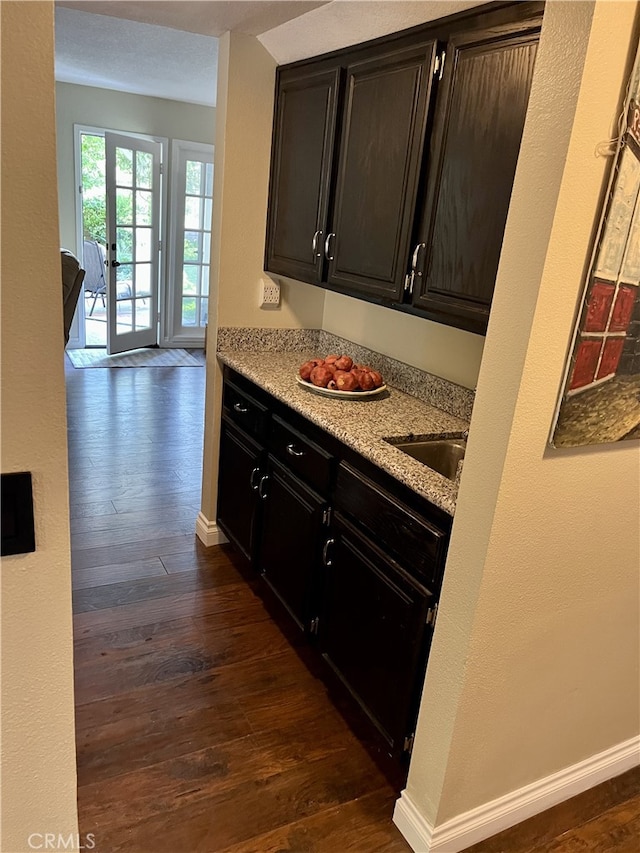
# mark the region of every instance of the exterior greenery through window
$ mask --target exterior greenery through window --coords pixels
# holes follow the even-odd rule
[[[211,213],[213,186],[213,164],[186,159],[183,235],[182,292],[180,316],[182,327],[204,327],[207,322],[211,231]],[[81,133],[82,206],[83,238],[107,246],[106,219],[106,152],[104,135]],[[118,187],[116,194],[116,221],[121,226],[133,223],[134,192],[125,188],[132,183],[124,179],[132,172],[132,150],[117,148],[117,184],[126,184]],[[124,265],[132,260],[132,229],[127,227],[117,227],[118,258]],[[136,224],[150,224],[151,208],[151,195],[139,190],[136,194]],[[136,182],[139,187],[150,186],[151,172],[151,157],[139,151],[136,166]],[[119,278],[126,274],[126,268],[121,268]],[[149,173],[145,182],[145,168]]]
[[[104,136],[91,135],[82,133],[81,138],[82,201],[83,225],[83,235],[85,240],[95,240],[103,245],[107,245],[106,224],[106,170],[105,141]]]
[[[181,321],[183,326],[205,326],[208,318],[208,299],[211,229],[211,213],[213,186],[213,164],[187,158],[185,177],[184,249],[182,271],[182,294]]]

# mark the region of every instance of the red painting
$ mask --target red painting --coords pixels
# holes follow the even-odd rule
[[[570,385],[570,390],[582,387],[591,384],[594,380],[602,343],[602,339],[588,339],[581,341],[577,353]]]
[[[609,329],[611,331],[622,332],[626,331],[630,322],[638,289],[637,287],[630,285],[621,285],[618,292],[612,314]]]
[[[624,344],[624,337],[608,338],[604,346],[603,353],[596,379],[601,379],[611,375],[615,374],[622,352]]]
[[[592,287],[587,309],[587,313],[585,321],[584,330],[588,332],[605,332],[615,291],[615,284],[595,280]]]
[[[640,44],[636,51],[636,62],[626,87],[624,112],[628,125],[620,128],[615,155],[611,163],[610,180],[593,244],[590,266],[586,275],[569,357],[567,361],[563,388],[560,394],[550,441],[557,448],[640,440]],[[617,110],[612,103],[611,115]]]

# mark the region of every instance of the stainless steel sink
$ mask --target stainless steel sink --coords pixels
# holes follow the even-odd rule
[[[455,480],[459,464],[464,458],[466,447],[466,440],[462,438],[453,438],[449,439],[421,439],[402,441],[389,440],[390,444],[451,480]]]

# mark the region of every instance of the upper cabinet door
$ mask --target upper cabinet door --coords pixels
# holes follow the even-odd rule
[[[323,267],[323,251],[326,229],[341,68],[327,68],[325,63],[324,70],[305,67],[285,70],[278,78],[269,196],[265,268],[270,271],[313,283],[321,282]]]
[[[330,286],[348,293],[395,300],[401,297],[417,192],[436,53],[436,42],[432,40],[383,53],[376,58],[351,64],[347,69],[346,88],[335,202],[330,234],[325,238],[325,256],[329,262],[328,281]]]
[[[486,330],[529,96],[539,35],[540,18],[529,22],[465,33],[453,37],[447,46],[444,76],[438,98],[431,148],[427,189],[414,256],[417,260],[413,299],[414,306],[422,309],[432,319],[480,333]]]

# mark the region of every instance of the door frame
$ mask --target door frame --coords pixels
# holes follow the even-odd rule
[[[207,159],[200,162],[213,162],[215,148],[213,144],[201,143],[178,139],[171,139],[171,173],[170,177],[168,206],[172,214],[169,218],[169,230],[168,237],[170,250],[166,253],[167,269],[166,286],[162,295],[163,301],[160,313],[160,339],[162,348],[179,347],[200,347],[204,345],[205,337],[205,327],[194,327],[192,334],[175,333],[177,317],[177,297],[173,286],[177,276],[177,253],[175,249],[180,232],[183,228],[182,223],[178,223],[177,211],[181,193],[179,184],[180,162],[181,157],[190,152],[194,154],[194,160],[198,160],[200,155],[206,155]],[[209,292],[209,308],[211,305],[212,293],[210,279]],[[210,270],[213,265],[210,258]],[[214,188],[216,178],[214,173]]]
[[[73,123],[73,144],[75,191],[75,214],[76,254],[82,263],[82,250],[84,238],[82,212],[81,135],[85,134],[104,137],[107,132],[158,143],[161,145],[160,217],[160,235],[161,247],[159,261],[159,281],[158,306],[164,305],[164,295],[167,269],[166,252],[167,245],[168,195],[167,169],[169,145],[169,138],[119,129],[92,126]],[[86,343],[85,308],[84,291],[82,291],[72,325],[67,349],[85,348]],[[160,309],[161,319],[159,341],[163,340],[162,311]]]

